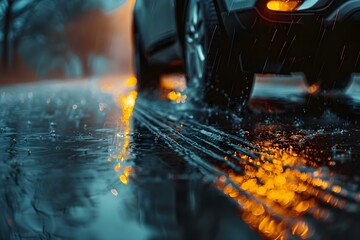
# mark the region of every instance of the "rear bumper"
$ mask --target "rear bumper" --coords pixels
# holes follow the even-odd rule
[[[360,0],[351,1],[337,0],[330,1],[331,4],[325,4],[328,1],[320,1],[324,4],[312,7],[312,9],[289,13],[275,12],[266,9],[266,0],[249,0],[247,5],[228,5],[231,1],[235,3],[243,0],[219,0],[218,4],[223,26],[228,36],[232,40],[242,56],[242,66],[244,71],[271,73],[301,72],[310,67],[324,67],[323,58],[327,58],[333,62],[325,65],[338,65],[344,66],[344,71],[359,72],[360,68],[359,60],[360,46],[360,24]]]

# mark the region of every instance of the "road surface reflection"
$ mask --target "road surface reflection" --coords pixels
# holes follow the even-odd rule
[[[163,79],[162,90],[138,93],[136,89],[136,79],[131,76],[108,76],[95,81],[83,82],[53,82],[4,87],[0,91],[0,174],[1,178],[0,200],[3,210],[0,214],[1,239],[43,238],[76,239],[230,239],[255,239],[259,238],[278,239],[300,238],[307,239],[333,239],[352,238],[360,235],[356,225],[359,220],[359,130],[357,126],[359,107],[357,83],[352,84],[345,95],[333,94],[319,95],[280,79],[281,84],[260,80],[248,107],[241,116],[219,109],[193,104],[180,77]],[[275,97],[267,88],[266,83],[277,89]]]
[[[304,239],[324,237],[324,229],[318,228],[318,223],[331,222],[340,215],[351,217],[360,210],[360,196],[357,183],[358,175],[352,180],[352,185],[344,181],[346,175],[338,173],[344,162],[355,166],[360,154],[351,150],[359,147],[358,142],[353,146],[347,142],[343,143],[343,139],[337,143],[333,141],[332,146],[320,146],[316,142],[336,137],[341,138],[349,137],[354,140],[359,138],[358,129],[354,129],[356,134],[348,134],[347,126],[357,124],[347,122],[345,128],[338,117],[334,120],[332,114],[338,114],[347,120],[358,116],[359,112],[351,111],[352,107],[357,108],[355,101],[359,91],[350,88],[357,88],[356,83],[349,87],[348,93],[354,91],[350,96],[342,95],[316,96],[312,85],[308,90],[302,82],[294,79],[289,81],[285,78],[274,81],[280,91],[276,91],[274,84],[260,79],[249,104],[250,110],[266,116],[265,121],[254,121],[252,114],[245,113],[245,120],[243,126],[250,124],[250,129],[241,129],[251,141],[251,146],[243,143],[244,139],[237,139],[238,137],[204,125],[197,129],[210,139],[200,139],[207,145],[206,150],[222,148],[219,152],[226,152],[220,164],[215,166],[222,171],[215,185],[238,204],[243,220],[264,237],[271,239],[287,239],[291,236],[296,236]],[[178,84],[179,80],[173,77],[166,80],[175,84],[162,84],[164,92],[175,93],[181,97],[185,89]],[[324,119],[318,122],[320,129],[316,131],[308,128],[314,127],[305,123],[307,115],[313,116],[323,115]],[[312,98],[316,98],[315,103],[321,103],[319,109],[314,112]],[[326,131],[326,126],[320,126],[328,123],[335,125]],[[222,158],[211,151],[210,158]],[[276,92],[275,99],[268,101],[272,96],[269,92]],[[167,98],[177,103],[182,103],[176,98]],[[227,141],[231,140],[235,142],[225,144],[221,141]],[[186,125],[186,120],[182,120],[180,126]],[[219,142],[228,147],[224,148],[219,147]],[[334,228],[344,223],[334,223]],[[352,219],[347,221],[350,228]],[[218,123],[221,129],[225,124]],[[278,114],[285,119],[280,120]],[[326,238],[333,238],[328,234]],[[233,128],[231,131],[240,131]],[[352,171],[347,174],[353,175]]]

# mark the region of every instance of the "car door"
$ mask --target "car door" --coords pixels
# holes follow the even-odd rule
[[[150,53],[155,52],[163,47],[172,43],[176,41],[176,35],[177,37],[176,28],[175,0],[137,0],[135,8],[136,19],[141,33],[142,41],[144,49],[146,53]]]

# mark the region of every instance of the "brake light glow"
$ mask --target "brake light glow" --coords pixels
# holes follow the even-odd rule
[[[295,11],[297,8],[302,2],[301,0],[271,0],[267,3],[267,7],[269,10],[276,11]]]

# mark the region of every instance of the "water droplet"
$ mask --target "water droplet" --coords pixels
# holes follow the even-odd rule
[[[115,189],[111,189],[111,193],[115,196],[117,196],[118,195],[118,191]]]
[[[344,161],[351,160],[352,156],[352,150],[350,147],[339,145],[334,145],[332,148],[332,160],[334,161],[338,161],[342,162]]]
[[[106,105],[104,103],[100,103],[99,105],[99,109],[101,112],[105,110]]]
[[[54,136],[55,138],[56,132],[53,128],[50,132],[50,134],[53,138]]]

